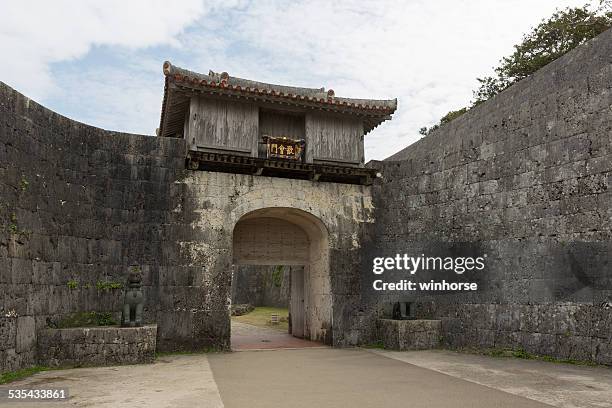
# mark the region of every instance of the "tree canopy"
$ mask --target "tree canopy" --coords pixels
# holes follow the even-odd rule
[[[555,60],[569,51],[595,37],[612,26],[612,0],[602,0],[597,8],[587,5],[581,7],[558,10],[550,17],[544,20],[527,34],[523,36],[521,43],[514,46],[514,52],[510,55],[501,59],[498,66],[494,68],[495,75],[476,78],[480,85],[473,93],[474,98],[469,106],[448,113],[440,119],[439,123],[429,128],[424,127],[419,130],[419,134],[426,135],[501,92],[511,85],[532,74],[549,63]]]

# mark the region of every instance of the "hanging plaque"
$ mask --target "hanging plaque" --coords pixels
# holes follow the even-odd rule
[[[288,159],[298,161],[302,161],[305,142],[303,139],[296,140],[285,137],[277,137],[263,136],[263,140],[266,145],[267,154],[267,158],[275,158]]]

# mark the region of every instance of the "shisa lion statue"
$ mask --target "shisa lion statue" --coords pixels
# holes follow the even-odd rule
[[[141,280],[142,280],[140,268],[133,266],[130,271],[128,279],[128,284],[125,295],[122,313],[121,325],[124,327],[138,327],[142,326],[142,315],[144,300],[144,298],[141,286]]]

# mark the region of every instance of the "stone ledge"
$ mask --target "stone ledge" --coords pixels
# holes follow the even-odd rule
[[[381,340],[385,349],[398,350],[419,350],[437,348],[440,343],[440,334],[441,320],[404,320],[378,319],[377,324],[378,336]]]
[[[39,332],[37,344],[39,364],[52,367],[69,366],[96,366],[151,363],[155,360],[157,325],[148,325],[141,327],[121,327],[115,326],[87,327],[60,329],[46,329]]]

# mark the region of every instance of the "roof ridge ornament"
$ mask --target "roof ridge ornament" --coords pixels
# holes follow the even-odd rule
[[[171,74],[172,65],[169,61],[165,61],[163,64],[163,72],[165,76],[167,76]]]
[[[220,75],[221,80],[229,80],[230,77],[228,73],[224,71]]]

